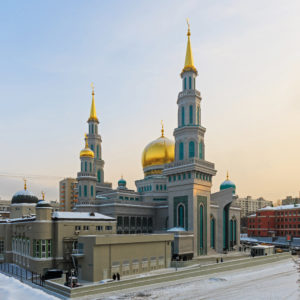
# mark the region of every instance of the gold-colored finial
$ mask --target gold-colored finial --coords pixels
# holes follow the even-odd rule
[[[197,70],[194,65],[194,63],[192,51],[190,39],[191,32],[190,31],[190,26],[189,19],[187,19],[188,30],[187,34],[188,38],[186,51],[185,64],[183,69],[181,75],[185,72],[188,71],[192,71],[196,73],[197,75]]]
[[[161,127],[162,125],[161,133],[161,137],[164,137],[164,127],[163,120],[161,120]]]
[[[45,200],[45,195],[44,191],[41,192],[42,196],[42,200]]]
[[[190,27],[189,18],[185,19],[187,20],[188,30],[187,36],[190,36],[191,35],[190,31]]]
[[[23,181],[24,179],[24,189],[26,192],[27,188],[27,181],[24,177]]]
[[[229,180],[229,174],[227,170],[227,173],[226,180]]]
[[[95,101],[94,96],[95,94],[94,89],[94,85],[95,84],[91,83],[92,93],[92,101],[90,113],[90,117],[89,117],[88,121],[94,121],[98,123],[99,123],[99,121],[97,117],[95,105]]]
[[[86,132],[85,135],[85,148],[88,148],[88,138]]]

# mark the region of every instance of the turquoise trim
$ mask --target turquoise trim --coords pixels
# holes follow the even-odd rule
[[[197,226],[198,228],[197,233],[198,231],[197,238],[197,249],[198,255],[206,255],[207,253],[207,202],[207,197],[203,196],[197,196]]]
[[[189,144],[189,158],[191,158],[195,157],[195,145],[194,141],[190,141]]]
[[[183,160],[184,158],[184,144],[181,142],[179,145],[179,160]]]
[[[193,107],[191,104],[189,107],[189,124],[193,124]]]
[[[179,223],[177,217],[177,216],[179,205],[183,205],[184,207],[184,224],[183,229],[184,227],[187,231],[188,229],[188,196],[182,196],[178,197],[174,197],[173,200],[173,221],[174,219],[173,226],[176,227],[177,227]]]
[[[215,246],[215,219],[213,218],[211,218],[211,227],[210,225],[211,229],[210,227],[211,233],[211,248],[213,248],[214,250]]]

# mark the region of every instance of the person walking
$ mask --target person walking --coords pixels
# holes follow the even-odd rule
[[[114,273],[112,277],[115,282],[116,279],[116,274]]]
[[[221,263],[223,263],[223,258],[221,256]]]
[[[118,281],[120,281],[120,274],[118,272],[116,276]]]

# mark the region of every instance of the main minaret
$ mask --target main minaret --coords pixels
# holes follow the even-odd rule
[[[167,165],[162,173],[169,178],[167,187],[169,192],[169,227],[183,227],[194,234],[194,256],[203,255],[209,253],[210,221],[210,197],[212,182],[212,177],[217,173],[214,168],[214,164],[205,160],[205,150],[204,135],[206,130],[201,124],[201,94],[196,88],[196,78],[198,74],[193,58],[190,37],[190,26],[188,25],[186,57],[184,67],[181,73],[182,83],[182,90],[178,95],[177,103],[178,107],[178,127],[174,129],[175,145],[175,161]]]
[[[88,134],[88,143],[91,149],[94,153],[94,164],[95,172],[97,180],[97,185],[104,183],[104,162],[102,159],[102,150],[101,146],[102,140],[100,134],[98,133],[98,129],[99,121],[97,117],[95,104],[95,100],[94,98],[95,94],[94,90],[94,86],[92,84],[92,101],[90,113],[90,116],[87,122],[89,127]]]

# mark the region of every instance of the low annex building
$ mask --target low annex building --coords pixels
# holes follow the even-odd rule
[[[0,221],[0,262],[13,263],[32,272],[43,274],[49,269],[69,270],[73,268],[78,271],[79,279],[87,281],[94,281],[111,278],[117,260],[121,263],[119,271],[127,275],[134,273],[148,272],[152,268],[167,268],[170,264],[172,235],[135,235],[122,237],[116,234],[116,222],[115,218],[92,212],[68,212],[54,211],[50,204],[43,199],[41,200],[28,191],[25,184],[24,190],[16,193],[12,199],[12,218]],[[152,262],[147,268],[142,262],[146,259]],[[105,249],[109,249],[108,255],[112,260],[107,260]],[[94,271],[90,273],[90,262]],[[153,264],[154,256],[157,263]],[[143,256],[138,261],[139,254]],[[126,268],[124,262],[129,262]],[[101,249],[101,256],[98,250]]]

